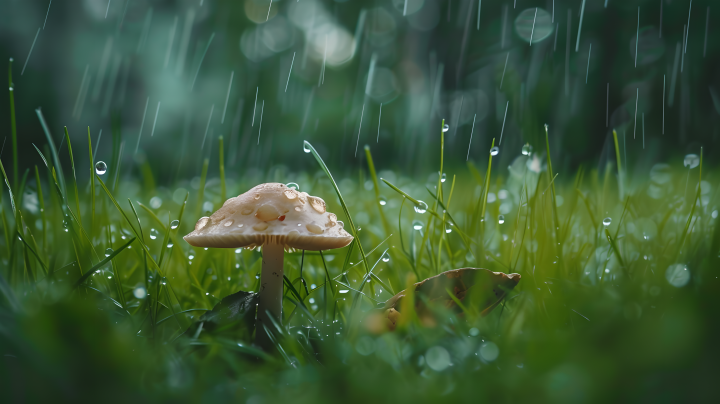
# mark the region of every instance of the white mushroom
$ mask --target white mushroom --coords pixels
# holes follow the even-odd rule
[[[184,237],[187,242],[196,247],[235,248],[250,248],[262,246],[263,257],[256,332],[256,342],[263,347],[269,347],[270,343],[262,325],[270,325],[269,313],[278,320],[282,320],[283,268],[284,251],[293,249],[314,250],[325,250],[346,247],[354,238],[345,230],[335,214],[326,211],[325,203],[321,198],[308,195],[304,192],[298,192],[279,183],[266,183],[255,187],[237,197],[228,199],[221,208],[210,216],[201,218],[195,226],[195,230]]]

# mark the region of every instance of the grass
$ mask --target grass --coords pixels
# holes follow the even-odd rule
[[[79,399],[208,401],[218,399],[308,402],[337,402],[341,396],[363,401],[451,400],[604,401],[622,397],[706,399],[718,370],[712,359],[718,352],[710,338],[717,333],[718,244],[716,172],[702,176],[702,158],[696,181],[676,161],[672,169],[626,182],[617,151],[618,173],[582,167],[572,179],[571,173],[553,173],[547,131],[545,154],[518,157],[523,172],[509,172],[494,165],[490,152],[486,171],[443,164],[443,131],[439,135],[441,165],[437,179],[424,183],[374,166],[370,146],[365,147],[372,193],[349,177],[337,182],[315,148],[307,141],[304,146],[326,176],[296,173],[302,191],[324,198],[356,240],[340,251],[286,253],[285,323],[272,325],[277,351],[264,354],[252,347],[252,338],[236,324],[210,329],[197,326],[197,318],[236,291],[258,291],[261,251],[192,248],[181,239],[205,212],[206,201],[218,209],[226,195],[234,196],[257,184],[225,173],[222,138],[219,145],[219,181],[208,181],[210,160],[204,159],[198,189],[187,180],[158,189],[149,181],[118,179],[118,172],[96,175],[90,138],[88,187],[78,185],[69,132],[65,136],[74,189],[68,193],[55,146],[49,141],[50,161],[36,148],[45,164],[35,168],[34,178],[10,179],[1,164],[4,179],[0,289],[0,345],[5,356],[0,372],[2,390],[28,401]],[[376,333],[368,323],[368,313],[411,283],[454,268],[480,267],[522,274],[522,281],[488,317],[479,316],[479,308],[463,306],[462,317],[436,306],[437,326],[425,327],[413,315],[395,333]],[[687,187],[697,190],[690,198],[677,191]],[[153,175],[148,164],[142,175]],[[112,188],[104,182],[115,177]]]

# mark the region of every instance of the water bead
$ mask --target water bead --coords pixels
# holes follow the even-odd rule
[[[108,257],[115,251],[111,248],[107,248],[105,252],[105,256]]]
[[[419,203],[418,204],[414,206],[414,210],[418,213],[423,214],[427,211],[428,206],[427,205],[424,201],[418,200]]]
[[[382,261],[387,263],[388,262],[390,261],[390,257],[388,253],[389,252],[385,252],[382,256]]]
[[[442,173],[441,178],[441,182],[443,182],[443,184],[446,180],[446,173]]]
[[[379,203],[381,206],[385,206],[387,203],[387,199],[383,196],[381,195],[379,198]]]
[[[413,222],[413,226],[414,230],[418,230],[416,231],[422,230],[423,226],[422,222],[418,221],[420,220],[416,220],[414,221]]]
[[[179,225],[179,220],[173,220],[171,223],[171,229],[176,229]]]
[[[498,222],[499,224],[503,224],[505,221],[504,215],[499,215],[498,218]]]
[[[609,217],[604,218],[602,224],[606,227],[610,226],[612,219]]]
[[[298,184],[293,182],[290,182],[286,184],[286,187],[299,191],[299,186]]]
[[[303,151],[306,153],[310,153],[311,151],[311,146],[309,142],[305,141],[303,143]]]
[[[448,124],[444,124],[442,130],[444,132],[448,132],[449,130],[449,126]]]
[[[522,154],[527,156],[531,155],[532,151],[532,146],[528,143],[526,143],[522,148]]]
[[[686,155],[683,162],[684,166],[690,169],[692,169],[700,165],[700,159],[698,155],[696,154],[689,154],[687,155]]]
[[[138,299],[142,299],[146,297],[147,295],[147,293],[144,287],[140,286],[133,290],[133,295]]]
[[[494,146],[496,147],[491,148],[490,153],[491,156],[495,156],[499,154],[499,148],[498,146]]]
[[[106,163],[102,161],[98,161],[95,165],[95,171],[97,175],[104,175],[107,171],[107,165]]]
[[[665,274],[667,281],[673,286],[679,288],[685,286],[690,280],[691,275],[686,265],[682,264],[673,264],[668,267]]]
[[[150,238],[154,240],[155,239],[158,237],[159,233],[156,229],[152,228],[151,227],[150,234]]]

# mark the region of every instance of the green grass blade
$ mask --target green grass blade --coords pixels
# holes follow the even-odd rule
[[[312,145],[308,141],[304,141],[304,148],[310,150],[318,163],[330,180],[337,194],[345,214],[350,224],[352,234],[354,237],[361,255],[366,271],[368,274],[370,271],[362,246],[360,242],[358,233],[346,204],[338,187],[332,175],[322,159]]]
[[[109,262],[117,255],[125,249],[132,243],[137,239],[134,237],[117,249],[115,250],[108,256],[97,264],[93,266],[90,270],[84,273],[73,286],[72,289],[76,288],[80,285],[90,276],[95,272],[100,269]]]
[[[614,145],[615,147],[616,160],[618,169],[618,177],[619,195],[621,200],[624,199],[624,183],[623,178],[624,174],[623,174],[621,161],[620,150],[616,130],[613,130]]]
[[[412,202],[416,205],[420,205],[420,201],[414,198],[399,188],[383,178],[379,178],[385,183],[391,188]]]
[[[553,173],[549,144],[548,125],[545,123],[545,134],[547,157],[548,179],[550,183],[552,198],[552,205],[554,230],[557,252],[556,254],[561,264],[562,261],[562,240],[560,232],[560,221],[557,210],[557,206],[556,191]]]
[[[381,199],[378,178],[376,172],[369,145],[365,145],[365,152],[369,171],[374,185],[375,197],[378,209],[383,226],[385,230],[386,234],[391,234],[391,229],[389,223],[386,218],[380,203]]]
[[[51,152],[54,167],[58,174],[58,178],[63,195],[67,194],[66,193],[66,189],[62,167],[60,163],[57,150],[46,122],[41,110],[39,108],[35,110],[47,139]],[[45,162],[47,166],[47,161],[45,161]]]
[[[70,158],[73,176],[76,205],[77,213],[77,217],[80,225],[82,228],[81,209],[80,211],[79,193],[77,183],[76,173],[75,168],[74,161],[69,134],[66,125],[64,128],[66,141]]]
[[[37,165],[35,165],[35,175],[37,191],[41,217],[42,233],[42,242],[43,250],[47,249],[47,238],[46,234],[47,224],[42,186],[40,181],[39,172]]]
[[[17,142],[16,117],[15,116],[14,91],[14,85],[12,77],[12,64],[13,60],[11,57],[9,61],[8,74],[9,96],[11,128],[12,145],[13,167],[13,186],[17,188],[18,174],[18,165]]]
[[[91,220],[90,233],[92,236],[94,227],[95,219],[95,176],[94,159],[90,131],[90,127],[88,126],[89,167],[90,171],[90,183],[91,205]]]
[[[699,173],[698,184],[695,198],[693,200],[692,207],[681,236],[680,239],[675,257],[676,261],[679,255],[684,244],[691,224],[698,199],[701,197],[702,166],[703,158],[703,149],[701,148],[699,169]]]

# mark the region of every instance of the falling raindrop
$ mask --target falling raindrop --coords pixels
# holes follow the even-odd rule
[[[101,161],[99,161],[95,164],[95,168],[96,174],[100,175],[104,175],[105,174],[107,170],[107,166],[105,162]]]
[[[490,153],[491,156],[495,156],[499,154],[499,147],[495,146],[496,147],[491,148]]]
[[[419,220],[415,220],[414,222],[413,220],[413,226],[414,230],[422,230],[423,226],[423,225]]]
[[[696,154],[689,154],[685,156],[684,161],[684,166],[690,169],[692,169],[696,167],[700,164],[700,159],[698,155]]]
[[[150,238],[154,240],[155,239],[157,238],[159,233],[156,229],[152,228],[151,227],[150,234]]]
[[[503,224],[505,221],[504,215],[499,215],[498,218],[498,222],[499,224]]]
[[[604,218],[602,224],[606,227],[610,226],[612,219],[609,217]]]
[[[418,200],[419,203],[418,204],[414,206],[414,208],[417,213],[424,214],[427,210],[428,206],[427,205],[424,201]]]
[[[173,220],[171,223],[171,229],[177,229],[177,228],[179,225],[179,220]]]
[[[444,124],[442,130],[444,132],[448,132],[449,130],[449,126],[448,124]]]
[[[287,183],[286,186],[291,189],[298,190],[299,190],[299,185],[297,183],[291,182],[289,183]]]
[[[105,252],[105,256],[108,257],[115,251],[111,248],[107,248]]]
[[[526,143],[522,148],[522,154],[527,156],[531,155],[532,151],[532,146],[528,143]]]
[[[379,198],[379,203],[381,206],[385,206],[387,203],[387,199],[383,196],[381,195]]]
[[[304,140],[303,147],[303,151],[306,153],[310,153],[311,151],[311,146],[309,142],[305,141]]]

